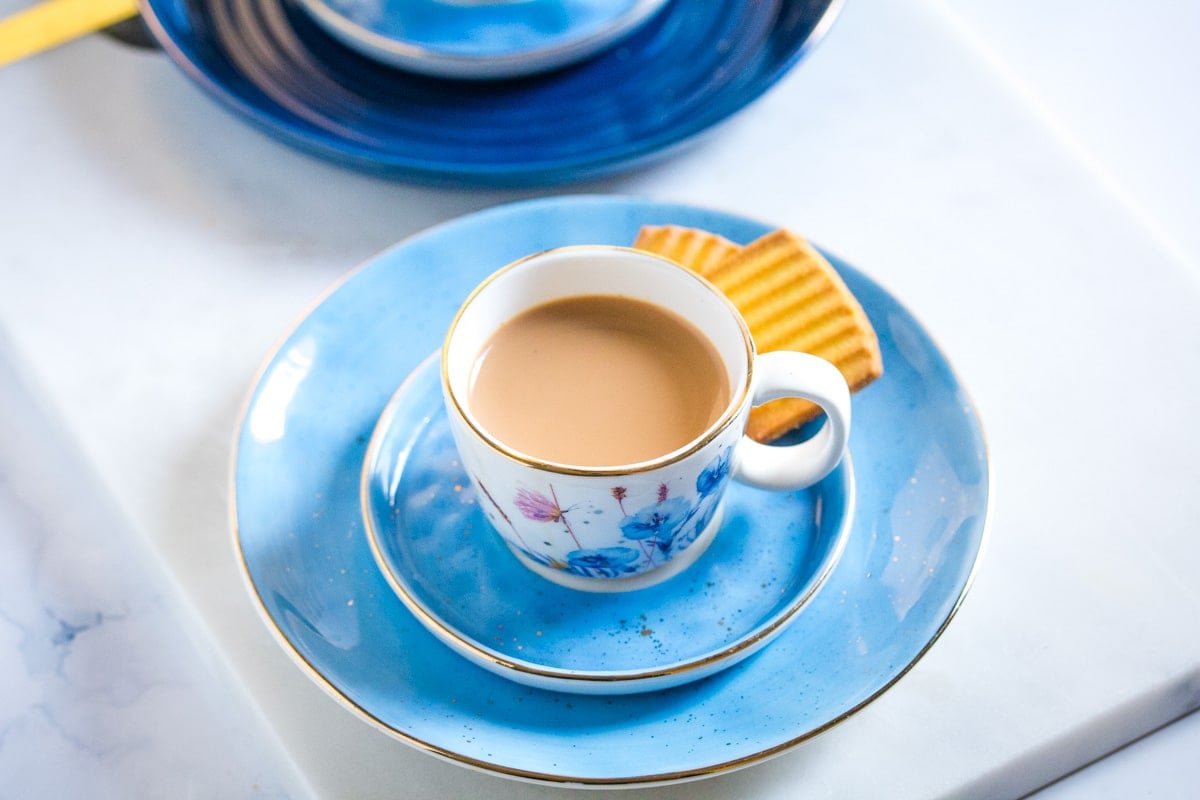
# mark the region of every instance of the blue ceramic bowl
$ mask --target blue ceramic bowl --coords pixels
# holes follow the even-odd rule
[[[559,68],[596,54],[635,30],[663,6],[666,0],[299,0],[302,6],[334,37],[366,56],[394,66],[437,77],[486,79],[509,78]]]
[[[529,78],[501,81],[444,80],[395,69],[343,46],[292,0],[144,0],[143,15],[155,37],[183,71],[233,112],[290,145],[352,166],[420,181],[460,185],[527,185],[579,180],[625,170],[661,156],[751,103],[790,70],[831,25],[842,0],[672,2],[622,43],[580,64]]]

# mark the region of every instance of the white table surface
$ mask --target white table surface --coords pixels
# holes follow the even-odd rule
[[[587,185],[522,192],[437,190],[354,173],[289,150],[233,118],[193,87],[165,57],[94,36],[0,71],[0,546],[5,554],[0,615],[0,797],[562,797],[577,791],[523,784],[467,770],[396,742],[351,715],[307,679],[273,641],[244,590],[228,532],[229,451],[239,407],[261,360],[278,336],[334,279],[391,243],[430,224],[506,200],[571,191],[631,194],[725,208],[798,230],[872,274],[921,318],[957,367],[983,417],[993,458],[995,507],[989,544],[975,585],[951,627],[915,669],[869,708],[820,737],[763,764],[696,783],[627,792],[645,798],[1020,797],[1200,706],[1200,493],[1195,492],[1200,429],[1192,414],[1200,391],[1200,174],[1193,144],[1200,139],[1199,56],[1188,53],[1200,16],[1190,2],[1064,4],[856,0],[814,54],[762,100],[661,165]],[[1097,787],[1146,787],[1147,796],[1188,796],[1200,734],[1194,717],[1045,791],[1044,797],[1098,796]]]

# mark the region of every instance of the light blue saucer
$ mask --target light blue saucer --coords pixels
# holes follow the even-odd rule
[[[365,55],[396,67],[438,77],[481,79],[511,78],[559,68],[594,55],[634,31],[663,6],[666,0],[299,0],[302,6],[335,38]]]
[[[767,492],[733,482],[724,500],[721,531],[699,559],[679,575],[649,588],[612,594],[577,591],[547,581],[525,568],[490,528],[459,461],[445,411],[440,382],[440,354],[433,355],[407,379],[383,413],[369,446],[363,471],[362,498],[366,528],[377,562],[402,601],[434,635],[477,665],[520,683],[546,689],[593,694],[616,694],[668,688],[711,675],[754,654],[785,630],[828,577],[845,545],[852,517],[853,479],[848,460],[817,486],[793,493]]]
[[[434,227],[395,246],[349,275],[297,324],[269,357],[248,399],[236,444],[233,483],[236,544],[252,594],[279,641],[308,675],[357,715],[387,734],[448,759],[501,775],[554,783],[632,786],[706,776],[753,764],[813,737],[870,703],[913,667],[948,625],[970,584],[985,535],[989,490],[988,456],[974,408],[946,359],[914,316],[871,279],[835,257],[832,261],[861,302],[880,336],[885,375],[853,397],[855,510],[845,551],[819,592],[767,648],[710,677],[658,692],[607,696],[558,693],[517,684],[469,662],[439,641],[406,609],[378,568],[364,531],[359,496],[361,472],[371,432],[395,391],[439,343],[462,298],[486,275],[519,256],[555,246],[588,243],[628,244],[643,223],[703,226],[742,243],[792,219],[764,223],[706,209],[616,197],[568,196],[501,206]],[[783,530],[795,517],[765,505],[754,517],[761,530]]]

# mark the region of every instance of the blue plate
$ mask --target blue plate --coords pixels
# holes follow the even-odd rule
[[[584,63],[532,77],[503,81],[450,81],[398,70],[349,49],[332,37],[292,0],[143,0],[143,16],[160,44],[187,74],[233,111],[291,145],[358,167],[417,180],[460,185],[526,185],[585,179],[626,169],[660,156],[746,106],[787,73],[830,26],[842,0],[672,2],[621,43]]]
[[[880,338],[886,374],[854,397],[855,514],[843,555],[819,592],[775,642],[748,659],[705,679],[659,692],[611,696],[565,694],[522,686],[474,665],[441,643],[403,606],[374,562],[362,521],[358,484],[370,434],[396,388],[436,348],[462,298],[487,274],[518,257],[550,247],[588,243],[629,244],[642,224],[675,223],[703,227],[744,243],[767,231],[763,223],[706,209],[613,197],[561,197],[501,206],[437,226],[400,243],[352,273],[303,318],[268,359],[249,397],[237,438],[233,479],[235,538],[251,591],[279,640],[310,676],[359,716],[404,741],[458,762],[500,774],[556,783],[638,785],[709,775],[757,762],[818,734],[871,702],[908,671],[937,639],[958,608],[972,577],[985,535],[990,473],[984,440],[973,406],[944,357],[915,318],[878,285],[839,259],[832,261],[862,303]]]
[[[361,502],[373,554],[400,599],[432,633],[462,655],[490,671],[529,686],[590,694],[615,694],[669,688],[716,673],[757,652],[791,624],[827,578],[845,546],[852,516],[853,480],[848,456],[835,472],[812,488],[790,493],[764,491],[733,482],[723,501],[723,524],[712,545],[683,573],[650,588],[618,593],[581,592],[550,583],[523,566],[489,526],[458,458],[445,411],[438,352],[410,375],[385,410],[370,443],[364,465]]]
[[[388,64],[437,77],[489,79],[522,76],[567,65],[593,55],[632,32],[663,6],[666,0],[298,0],[319,24],[349,47]]]

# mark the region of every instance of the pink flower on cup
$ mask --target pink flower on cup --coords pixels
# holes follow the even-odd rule
[[[560,520],[564,514],[556,501],[538,492],[523,488],[518,488],[514,503],[523,516],[534,521],[551,522]]]
[[[568,533],[575,542],[577,547],[581,546],[566,516],[568,510],[562,509],[551,485],[551,498],[535,491],[524,488],[518,488],[513,502],[522,515],[531,520],[541,522],[561,522]]]
[[[611,489],[610,492],[612,496],[617,502],[620,509],[623,515],[628,514],[625,510],[623,502],[626,496],[627,492],[626,488],[621,486],[616,486]]]

